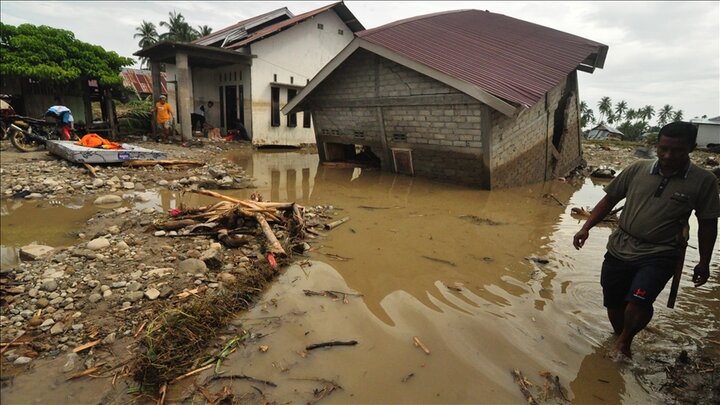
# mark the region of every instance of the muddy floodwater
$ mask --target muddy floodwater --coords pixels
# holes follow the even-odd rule
[[[662,376],[644,373],[648,360],[682,348],[690,348],[720,327],[720,284],[717,257],[711,266],[711,280],[701,288],[693,288],[689,275],[698,258],[697,250],[687,249],[686,271],[674,311],[666,308],[669,287],[659,296],[651,326],[637,337],[633,362],[615,363],[606,356],[612,340],[601,297],[599,271],[611,227],[594,227],[584,249],[577,251],[572,247],[572,237],[583,221],[572,217],[570,207],[591,207],[603,194],[602,185],[589,179],[576,184],[558,182],[489,192],[372,170],[330,168],[318,165],[318,155],[284,151],[239,154],[229,157],[255,178],[256,188],[225,193],[244,198],[258,190],[266,200],[295,201],[303,205],[331,204],[351,220],[312,242],[312,251],[284,272],[252,310],[238,316],[243,327],[264,335],[262,342],[269,350],[238,350],[222,366],[227,374],[243,375],[277,384],[276,388],[241,379],[231,382],[236,397],[260,387],[267,399],[279,403],[307,401],[323,379],[340,385],[324,400],[332,403],[525,403],[510,371],[517,369],[536,385],[543,386],[543,371],[558,377],[572,403],[664,403],[663,397],[649,387]],[[4,200],[2,207],[3,261],[9,261],[14,248],[35,240],[56,246],[68,243],[95,209],[82,204],[60,206]],[[142,204],[168,210],[183,204],[193,206],[210,202],[202,196],[147,190],[150,201]],[[14,399],[33,384],[32,375],[18,377],[5,394]],[[319,349],[304,353],[305,347],[313,343],[357,340],[354,346]],[[304,295],[303,290],[348,293],[337,298]],[[416,336],[431,354],[412,344]],[[168,399],[183,398],[183,391],[178,388]],[[689,245],[697,246],[697,237],[692,233]]]

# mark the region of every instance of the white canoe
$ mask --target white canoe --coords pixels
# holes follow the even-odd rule
[[[125,143],[121,144],[122,149],[110,149],[94,148],[78,145],[73,141],[62,141],[52,140],[46,142],[46,148],[51,153],[69,161],[77,163],[117,163],[132,160],[163,160],[168,158],[166,152],[148,149]]]

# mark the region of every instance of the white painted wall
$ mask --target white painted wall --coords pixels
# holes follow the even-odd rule
[[[297,113],[297,127],[287,127],[287,116],[281,114],[279,127],[271,127],[271,83],[277,74],[277,82],[290,84],[292,76],[294,84],[303,86],[353,39],[353,34],[332,9],[272,36],[251,45],[251,53],[258,56],[253,59],[251,68],[252,82],[251,86],[252,106],[252,130],[253,144],[260,145],[272,144],[289,145],[315,144],[313,128],[303,128],[303,113]],[[280,109],[287,103],[287,88],[280,87]],[[318,29],[318,24],[323,24],[323,30]],[[338,34],[338,30],[343,30],[343,35]]]
[[[717,145],[720,144],[720,125],[703,124],[698,125],[697,144],[699,148],[706,148],[709,144],[713,144]]]

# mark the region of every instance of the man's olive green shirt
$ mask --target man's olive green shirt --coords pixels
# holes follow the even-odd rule
[[[720,199],[715,175],[689,162],[686,168],[668,177],[662,174],[657,160],[641,160],[633,163],[626,168],[604,188],[609,197],[620,199],[627,198],[619,219],[619,227],[609,237],[607,248],[612,255],[622,260],[634,260],[648,255],[677,249],[676,237],[683,227],[693,210],[698,220],[718,218],[720,214]]]

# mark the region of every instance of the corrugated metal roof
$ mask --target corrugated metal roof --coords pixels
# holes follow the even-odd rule
[[[136,92],[141,94],[143,93],[147,94],[152,93],[152,78],[151,71],[147,70],[131,69],[127,68],[122,70],[120,74],[123,80],[123,84],[127,87],[134,88]],[[166,74],[161,71],[161,94],[167,94]]]
[[[500,98],[526,106],[532,106],[592,54],[599,54],[592,63],[597,67],[602,67],[607,47],[600,43],[542,26],[487,11],[471,10],[459,10],[422,16],[395,22],[357,33],[358,37],[441,72],[464,81]]]
[[[348,27],[355,32],[365,28],[354,18],[352,14],[342,2],[337,2],[296,16],[267,27],[252,33],[245,39],[227,46],[228,49],[236,49],[247,45],[258,40],[276,33],[288,27],[292,26],[321,13],[335,8],[340,19],[351,18],[345,22]]]
[[[284,15],[288,18],[294,17],[294,14],[289,11],[286,6],[278,9],[256,16],[243,20],[235,24],[212,33],[210,35],[196,39],[191,43],[201,45],[209,45],[224,40],[225,36],[229,34],[231,31],[249,26],[258,21],[268,17],[280,17]]]

